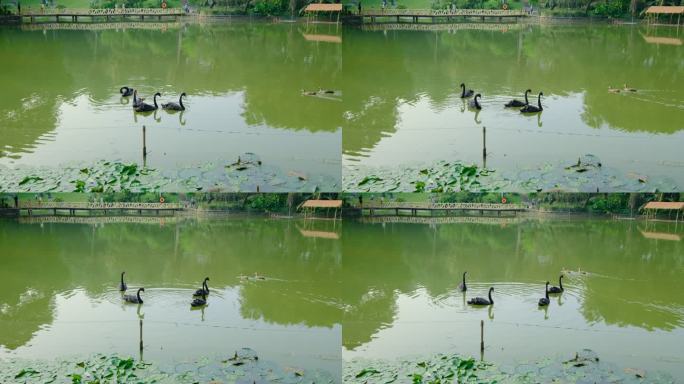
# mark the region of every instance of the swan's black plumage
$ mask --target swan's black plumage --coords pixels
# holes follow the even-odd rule
[[[492,296],[492,291],[495,289],[492,287],[490,287],[488,295],[488,299],[480,297],[476,297],[468,301],[468,304],[473,305],[485,305],[483,306],[489,305],[493,305],[494,303]]]
[[[143,99],[137,97],[137,90],[134,90],[133,95],[133,105],[132,105],[134,109],[140,105],[142,103]]]
[[[142,297],[141,299],[140,293],[141,291],[145,292],[145,289],[141,287],[137,291],[135,295],[124,295],[123,299],[127,302],[132,303],[138,304],[142,304],[143,302]]]
[[[463,273],[462,281],[459,285],[458,287],[461,292],[465,292],[467,291],[466,278],[467,271]]]
[[[164,104],[162,104],[162,108],[166,110],[180,111],[184,111],[185,110],[185,106],[183,104],[182,100],[186,95],[185,91],[180,95],[179,99],[179,103],[171,102]]]
[[[119,287],[119,291],[124,292],[127,290],[127,286],[125,282],[124,281],[124,277],[125,271],[121,273],[121,278]]]
[[[562,279],[564,276],[565,275],[560,275],[559,278],[559,287],[553,286],[549,288],[549,293],[562,293],[564,290],[562,283]]]
[[[202,297],[194,298],[193,301],[191,303],[191,307],[199,307],[203,306],[207,304],[206,298],[206,294],[204,294],[200,296]]]
[[[541,103],[541,96],[543,96],[543,92],[538,93],[538,104],[537,106],[531,105],[527,105],[520,110],[521,113],[534,113],[541,112],[543,109]]]
[[[549,292],[548,287],[550,283],[547,280],[545,288],[545,296],[544,298],[540,298],[539,301],[538,305],[541,306],[545,306],[549,305],[550,302],[548,294]]]
[[[157,102],[157,97],[162,95],[159,92],[155,93],[153,100],[154,104],[155,105],[146,104],[148,103],[141,102],[137,105],[133,105],[136,112],[150,112],[158,109],[159,108]]]
[[[132,96],[135,90],[132,88],[125,86],[124,86],[120,88],[120,90],[121,96],[126,97]]]
[[[209,290],[208,286],[207,281],[209,281],[209,277],[206,277],[203,282],[202,287],[203,288],[197,289],[193,295],[194,296],[205,296],[209,294]]]
[[[473,96],[474,95],[474,91],[471,89],[470,89],[466,91],[465,84],[461,82],[460,86],[462,89],[461,98],[468,98]]]
[[[472,108],[479,110],[482,109],[481,105],[479,104],[478,99],[479,98],[482,96],[478,92],[472,100],[469,101],[469,107]]]
[[[516,99],[512,100],[505,104],[505,107],[523,107],[527,105],[529,105],[528,97],[528,93],[530,93],[532,89],[527,89],[524,95],[525,101],[523,102]]]

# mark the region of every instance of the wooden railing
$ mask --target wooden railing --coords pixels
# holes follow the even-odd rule
[[[485,9],[441,9],[437,10],[429,9],[399,9],[394,8],[390,9],[370,9],[362,10],[362,16],[404,16],[408,17],[415,16],[433,16],[438,17],[455,16],[466,16],[479,17],[483,16],[488,17],[510,17],[527,16],[527,13],[522,10]]]
[[[150,203],[128,202],[107,202],[103,203],[95,202],[53,202],[49,201],[45,202],[35,201],[22,201],[18,206],[22,209],[71,209],[100,210],[110,209],[114,210],[118,209],[123,210],[168,210],[172,209],[176,210],[184,208],[181,204],[175,203]]]
[[[57,16],[61,15],[68,16],[107,16],[124,15],[147,16],[153,16],[176,15],[184,14],[183,10],[179,8],[123,8],[101,9],[73,8],[49,8],[45,9],[35,8],[23,8],[21,14],[23,16]]]
[[[362,207],[364,209],[408,209],[431,210],[479,210],[502,211],[521,211],[525,210],[525,207],[515,204],[479,203],[441,203],[419,202],[374,202],[364,203]]]

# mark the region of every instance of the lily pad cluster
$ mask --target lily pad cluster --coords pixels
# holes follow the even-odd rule
[[[97,383],[224,383],[261,383],[276,382],[289,384],[308,383],[332,383],[336,381],[335,377],[328,372],[317,370],[298,369],[280,366],[275,363],[259,359],[255,351],[244,347],[229,358],[204,358],[166,366],[117,355],[96,354],[85,359],[51,361],[27,360],[18,360],[0,361],[0,383],[70,383],[74,384]]]
[[[522,362],[515,365],[500,366],[455,354],[438,354],[423,358],[411,358],[392,360],[382,360],[356,359],[345,361],[343,379],[345,383],[371,384],[404,383],[418,384],[465,383],[643,383],[675,383],[674,378],[662,372],[650,372],[629,367],[623,368],[601,361],[593,351],[585,349],[576,353],[574,357],[568,358],[561,357],[549,358],[533,362]]]
[[[246,153],[231,161],[220,160],[189,165],[173,170],[163,170],[144,167],[136,163],[129,163],[117,161],[99,161],[93,164],[75,164],[56,167],[38,167],[0,168],[0,191],[25,192],[144,192],[156,191],[167,192],[217,191],[230,192],[294,192],[335,191],[339,189],[339,179],[331,175],[319,174],[307,174],[301,171],[285,169],[264,164],[256,154]]]
[[[546,163],[530,168],[523,168],[512,171],[501,171],[455,162],[439,161],[425,165],[407,165],[391,167],[366,167],[362,165],[347,165],[343,171],[343,180],[344,190],[350,192],[467,192],[493,192],[503,190],[510,192],[535,192],[554,191],[577,192],[631,192],[677,191],[680,187],[672,179],[650,177],[634,173],[624,173],[614,168],[605,166],[595,155],[587,154],[578,157],[578,160],[565,163]]]

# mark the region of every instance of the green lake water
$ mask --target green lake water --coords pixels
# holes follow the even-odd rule
[[[341,245],[339,240],[314,236],[321,233],[339,234],[339,223],[306,223],[294,220],[242,219],[221,220],[166,219],[140,223],[113,222],[89,224],[28,221],[0,220],[0,253],[3,257],[0,272],[0,359],[16,358],[44,359],[105,353],[116,353],[139,357],[139,319],[144,319],[144,359],[162,364],[180,364],[204,357],[231,357],[236,350],[245,347],[255,350],[261,360],[277,362],[281,367],[323,371],[340,381],[341,371],[341,306],[339,302],[341,259]],[[124,304],[117,289],[119,273],[125,270],[130,294],[136,287],[145,286],[144,305]],[[205,276],[210,276],[208,306],[203,310],[190,310],[192,294]],[[266,280],[244,279],[240,275],[254,276],[255,271]]]
[[[243,23],[167,24],[162,27],[152,24],[130,23],[127,28],[97,30],[60,30],[46,26],[36,29],[0,28],[0,55],[3,65],[0,75],[0,166],[9,169],[20,167],[38,168],[44,174],[58,166],[85,167],[102,160],[142,163],[142,125],[147,127],[147,166],[163,171],[170,178],[198,178],[202,187],[227,187],[223,167],[252,152],[262,160],[264,170],[260,180],[237,190],[253,191],[259,183],[262,191],[283,190],[340,190],[342,118],[339,95],[328,98],[303,97],[300,90],[325,88],[341,92],[342,50],[339,45],[311,42],[304,37],[309,34],[300,24]],[[135,114],[131,100],[119,96],[120,86],[134,87],[150,104],[155,91],[163,94],[158,102],[178,101],[179,93],[187,92],[184,113],[170,113],[160,110],[153,114]]]
[[[596,156],[602,164],[601,171],[573,184],[565,183],[557,186],[565,190],[610,191],[653,189],[656,179],[664,182],[659,189],[680,190],[684,184],[684,157],[681,150],[684,140],[684,38],[681,29],[611,26],[605,24],[553,25],[508,25],[459,24],[437,31],[398,31],[394,25],[379,26],[376,30],[348,29],[344,31],[345,117],[343,136],[343,177],[345,191],[366,190],[358,185],[365,175],[375,175],[387,179],[393,170],[403,167],[419,169],[433,166],[441,160],[449,162],[459,161],[493,169],[500,176],[514,181],[502,187],[509,190],[535,190],[535,179],[556,178],[565,171],[563,167],[577,163],[579,157],[589,154]],[[530,102],[536,105],[538,92],[543,91],[543,113],[524,117],[515,109],[504,109],[504,103],[514,98],[522,100],[526,88],[531,88]],[[480,112],[472,111],[460,97],[461,82],[482,95]],[[608,93],[608,87],[622,88],[625,83],[638,92]],[[486,130],[487,159],[483,160],[483,126]],[[518,180],[531,180],[533,185],[519,185]],[[544,189],[557,187],[552,183],[542,183]],[[389,183],[372,189],[390,189]]]
[[[435,353],[454,353],[480,357],[480,321],[484,320],[485,360],[515,370],[519,363],[551,357],[567,360],[586,347],[595,351],[602,360],[619,366],[661,371],[680,379],[684,377],[684,361],[680,350],[684,339],[684,301],[682,297],[684,265],[684,227],[673,224],[581,219],[566,220],[512,219],[484,218],[482,222],[435,224],[345,222],[343,232],[343,300],[346,305],[343,323],[343,357],[347,360],[356,358],[387,359],[416,356],[420,359]],[[552,297],[548,309],[538,309],[538,299],[544,296],[544,282],[548,280],[555,286],[562,271],[565,275],[563,295]],[[486,296],[489,286],[495,287],[493,308],[476,308],[465,303],[470,297]],[[457,289],[463,271],[468,271],[468,290],[465,295]]]

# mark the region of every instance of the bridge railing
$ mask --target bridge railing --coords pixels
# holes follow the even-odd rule
[[[27,201],[19,202],[19,207],[23,209],[128,209],[132,210],[167,209],[181,209],[183,205],[176,203],[149,203],[127,202],[106,202],[102,203],[96,202],[55,202]]]
[[[365,209],[421,209],[444,210],[524,210],[525,208],[521,205],[515,204],[485,203],[440,203],[418,202],[371,202],[369,203],[364,203],[362,207]]]
[[[390,9],[370,9],[362,10],[362,15],[367,16],[490,16],[495,17],[518,16],[526,16],[527,14],[522,10],[485,9],[440,9],[436,10],[430,9],[399,9],[394,8]]]
[[[97,16],[120,15],[135,15],[148,16],[175,15],[183,13],[182,9],[178,8],[109,8],[105,9],[71,8],[50,8],[46,9],[34,8],[23,8],[21,14],[21,15],[30,16],[38,16],[42,15],[49,16],[61,15],[70,16]]]

